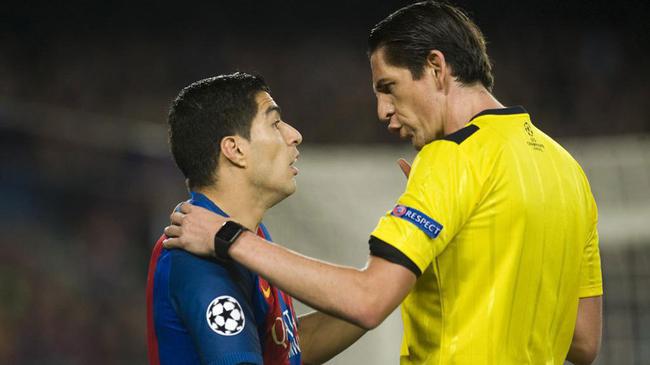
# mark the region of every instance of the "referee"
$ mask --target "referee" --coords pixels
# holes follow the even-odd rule
[[[597,208],[586,177],[577,162],[559,144],[543,133],[523,107],[504,107],[491,93],[493,77],[482,32],[461,10],[449,5],[428,1],[405,6],[376,25],[369,37],[369,53],[379,118],[388,125],[389,130],[410,141],[419,152],[411,168],[403,161],[399,162],[408,177],[407,187],[394,206],[380,219],[370,238],[370,254],[367,266],[361,270],[333,265],[301,256],[246,231],[231,243],[217,245],[218,256],[239,262],[307,304],[369,329],[378,326],[401,302],[404,327],[401,355],[401,364],[562,364],[565,359],[579,365],[593,362],[600,346],[602,313],[602,288],[597,226]],[[172,224],[165,231],[170,238],[165,245],[214,256],[214,235],[224,235],[224,219],[187,203],[172,215]]]

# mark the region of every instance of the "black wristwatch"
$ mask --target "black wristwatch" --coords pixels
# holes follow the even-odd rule
[[[215,235],[214,240],[214,248],[215,254],[217,258],[226,261],[232,260],[228,252],[230,247],[244,231],[248,231],[249,230],[237,222],[231,221],[226,221],[222,226]]]

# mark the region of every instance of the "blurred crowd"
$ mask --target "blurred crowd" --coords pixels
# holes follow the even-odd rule
[[[285,30],[258,24],[236,37],[228,26],[215,23],[213,28],[160,33],[138,30],[137,34],[104,34],[64,33],[43,39],[7,37],[3,40],[0,56],[0,94],[4,102],[27,101],[119,118],[124,121],[143,120],[164,124],[169,104],[181,88],[198,79],[239,70],[259,74],[265,77],[283,111],[284,117],[298,127],[303,133],[305,143],[362,143],[385,142],[393,140],[382,127],[378,128],[368,60],[365,51],[369,27],[339,27],[335,24],[323,29]],[[522,105],[532,113],[533,121],[553,136],[605,135],[650,132],[650,126],[650,73],[644,63],[650,51],[650,31],[640,26],[630,27],[601,24],[596,20],[586,26],[579,22],[564,24],[552,14],[533,19],[486,16],[473,11],[488,40],[488,51],[493,61],[496,80],[494,93],[505,105]]]
[[[2,239],[0,265],[0,364],[135,364],[144,362],[145,341],[144,290],[148,255],[156,233],[160,235],[160,227],[152,228],[152,207],[157,207],[154,201],[161,185],[157,182],[156,169],[173,171],[168,160],[154,161],[126,152],[108,151],[28,134],[3,131],[0,138],[4,159],[0,186]],[[165,205],[169,199],[183,199],[182,181],[173,173],[160,176],[164,179],[170,177],[180,186],[178,195],[164,194]]]

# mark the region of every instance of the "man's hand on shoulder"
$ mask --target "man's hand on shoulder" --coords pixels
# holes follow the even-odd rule
[[[164,247],[168,249],[179,248],[200,256],[207,256],[214,257],[214,237],[216,233],[220,228],[228,219],[220,216],[206,209],[185,202],[175,211],[170,215],[171,225],[164,228],[164,233],[168,238],[162,242]]]

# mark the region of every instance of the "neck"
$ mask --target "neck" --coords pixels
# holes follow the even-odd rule
[[[458,83],[450,92],[448,97],[447,114],[446,122],[443,127],[445,135],[453,133],[462,128],[470,121],[472,117],[485,110],[492,109],[504,108],[504,105],[499,102],[492,94],[481,85],[461,86]]]
[[[194,190],[206,196],[234,220],[249,229],[255,232],[267,209],[263,199],[260,199],[249,189],[244,188],[245,184],[239,184],[235,181],[221,181],[216,184],[211,186],[197,189]]]

